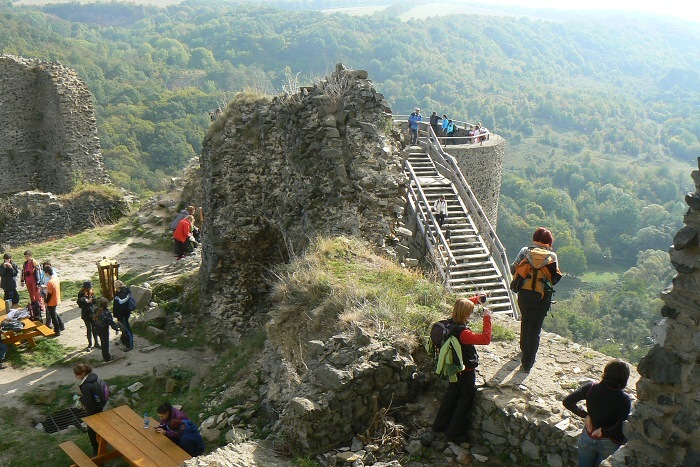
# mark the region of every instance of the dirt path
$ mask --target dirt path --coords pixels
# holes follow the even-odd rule
[[[75,302],[75,297],[64,296],[58,310],[62,317],[66,328],[57,339],[60,343],[69,348],[69,356],[84,357],[86,361],[99,362],[94,364],[96,373],[102,378],[108,379],[113,376],[151,374],[156,367],[161,374],[167,368],[177,366],[194,370],[208,367],[212,362],[211,357],[204,352],[184,351],[159,347],[152,350],[146,350],[152,346],[149,340],[135,335],[135,349],[130,352],[123,352],[117,347],[118,337],[111,332],[110,352],[115,360],[106,364],[102,363],[101,350],[93,349],[89,352],[83,350],[87,347],[86,330]],[[159,250],[149,250],[142,247],[134,248],[130,238],[119,244],[94,247],[83,251],[55,255],[51,261],[58,269],[62,280],[84,280],[92,276],[96,270],[96,262],[104,257],[117,259],[120,264],[120,272],[132,271],[139,273],[149,271],[155,267],[170,264],[174,259],[171,253]],[[5,369],[0,371],[0,406],[22,407],[21,395],[42,385],[51,385],[73,383],[74,379],[70,365],[17,369],[7,365]]]

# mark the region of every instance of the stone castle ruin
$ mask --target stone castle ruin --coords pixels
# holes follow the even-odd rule
[[[102,158],[91,94],[76,72],[58,63],[0,54],[0,162],[4,174],[0,181],[0,229],[4,244],[20,244],[78,232],[119,217],[126,208],[123,198],[94,193],[62,200],[62,195],[67,195],[80,184],[109,184]]]
[[[390,256],[395,256],[397,227],[403,226],[406,202],[402,165],[406,156],[399,133],[392,124],[390,107],[362,70],[348,70],[339,65],[334,73],[314,85],[275,97],[241,94],[212,125],[204,142],[201,160],[206,222],[200,274],[202,307],[222,328],[222,339],[238,339],[249,326],[269,320],[271,267],[303,253],[314,235],[354,235],[368,239]],[[283,319],[273,316],[266,329],[270,335],[262,363],[268,378],[260,389],[264,402],[277,415],[280,433],[287,441],[313,453],[347,442],[366,422],[388,392],[419,420],[433,403],[433,396],[420,400],[427,383],[420,375],[428,372],[409,354],[379,342],[359,328],[337,336],[291,336]],[[700,171],[694,171],[696,192],[687,197],[686,226],[676,236],[670,258],[678,272],[672,286],[663,293],[665,319],[657,330],[657,344],[639,365],[638,400],[625,430],[631,442],[607,462],[617,465],[700,465],[698,377],[700,288],[698,261],[700,257]],[[544,367],[542,376],[521,384],[514,376],[505,384],[504,375],[517,366],[517,344],[503,343],[512,362],[485,349],[484,378],[488,383],[476,396],[473,432],[479,435],[478,444],[493,453],[507,455],[517,465],[532,462],[555,466],[574,465],[576,457],[576,440],[583,423],[563,410],[561,399],[583,377],[597,380],[608,357],[591,352],[556,335],[545,334],[543,346],[551,345],[551,364]],[[494,225],[498,200],[492,185],[496,174],[500,179],[503,143],[491,154],[480,148],[476,158],[484,167],[462,167]],[[305,350],[303,362],[292,362],[282,342],[287,338]],[[217,428],[217,419],[203,423],[205,429]],[[471,179],[467,171],[481,174],[483,180]],[[634,370],[630,385],[638,378]]]
[[[248,321],[258,318],[269,288],[265,279],[270,266],[284,262],[292,255],[302,254],[310,238],[318,234],[349,234],[363,237],[382,247],[388,247],[398,215],[404,208],[404,177],[397,133],[393,129],[389,107],[382,95],[375,90],[364,71],[346,70],[340,66],[336,72],[314,86],[274,98],[245,94],[239,95],[213,125],[204,141],[201,159],[204,189],[204,212],[208,215],[205,229],[208,241],[203,244],[201,274],[203,307],[231,328],[241,330]]]

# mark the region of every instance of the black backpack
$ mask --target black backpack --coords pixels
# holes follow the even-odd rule
[[[426,345],[426,350],[437,357],[442,347],[452,333],[465,328],[465,326],[459,326],[450,318],[435,322],[431,328],[430,337]]]

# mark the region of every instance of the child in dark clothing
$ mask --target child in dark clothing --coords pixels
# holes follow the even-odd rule
[[[192,421],[188,420],[173,419],[168,422],[168,428],[179,435],[179,441],[178,445],[189,454],[194,457],[201,455],[204,451],[205,447],[204,442],[196,425]]]
[[[622,428],[623,422],[628,418],[631,407],[631,399],[624,391],[629,375],[629,366],[625,362],[616,359],[608,363],[605,367],[601,383],[587,383],[579,388],[563,400],[563,405],[569,410],[584,419],[585,426],[578,441],[579,461],[579,467],[596,467],[605,459],[614,453],[626,440]],[[585,399],[587,411],[577,406],[577,402]]]
[[[109,300],[104,297],[100,297],[98,304],[98,307],[94,314],[94,325],[100,340],[102,353],[104,361],[108,362],[112,360],[109,350],[109,329],[110,327],[119,333],[119,327],[115,322],[109,308]]]

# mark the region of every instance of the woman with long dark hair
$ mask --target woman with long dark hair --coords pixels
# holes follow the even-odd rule
[[[628,380],[630,371],[627,362],[616,359],[609,362],[604,369],[601,381],[597,383],[590,382],[580,387],[563,400],[563,405],[573,413],[584,419],[584,426],[578,442],[579,467],[596,467],[605,459],[614,453],[626,440],[622,428],[622,423],[628,418],[631,407],[631,399],[624,391]],[[585,400],[585,410],[578,406],[578,402]]]
[[[87,339],[88,343],[87,350],[91,349],[93,345],[93,337],[94,339],[95,347],[100,348],[97,331],[94,325],[93,317],[95,310],[95,295],[93,289],[93,285],[91,281],[85,281],[83,284],[81,289],[78,293],[77,303],[81,310],[81,317],[86,327]]]

